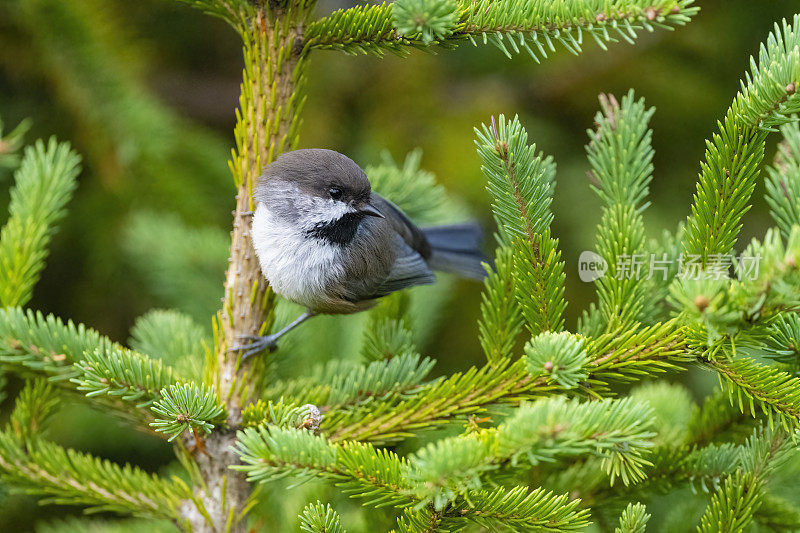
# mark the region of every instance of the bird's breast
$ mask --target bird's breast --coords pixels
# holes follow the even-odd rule
[[[344,277],[343,257],[344,251],[342,246],[324,238],[318,238],[309,234],[309,229],[300,227],[275,215],[261,202],[257,207],[254,215],[252,227],[253,244],[261,265],[262,271],[275,292],[288,299],[304,306],[314,309],[319,302],[327,298],[327,286]]]

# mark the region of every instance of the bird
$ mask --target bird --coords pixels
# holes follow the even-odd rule
[[[276,294],[307,309],[298,318],[276,333],[264,336],[247,336],[240,339],[248,342],[231,348],[242,352],[243,359],[262,351],[276,349],[278,339],[311,317],[321,314],[349,314],[364,311],[374,306],[381,297],[414,286],[435,283],[434,269],[478,280],[485,278],[487,260],[480,250],[482,231],[476,222],[418,228],[398,206],[373,191],[367,175],[352,159],[334,150],[315,148],[284,152],[263,170],[253,189],[254,211],[252,215],[251,240],[263,274]]]

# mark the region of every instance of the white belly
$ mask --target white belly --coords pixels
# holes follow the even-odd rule
[[[341,257],[342,251],[338,245],[333,245],[320,239],[310,238],[304,234],[301,228],[277,219],[263,204],[258,204],[253,218],[252,231],[254,247],[258,256],[263,273],[276,293],[296,303],[312,308],[326,293],[326,288],[331,281],[343,278],[343,273]]]

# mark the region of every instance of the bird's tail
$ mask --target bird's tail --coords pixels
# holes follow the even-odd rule
[[[427,261],[430,267],[436,270],[452,273],[464,277],[481,280],[486,276],[486,271],[482,263],[490,264],[490,260],[484,256],[480,249],[483,233],[479,225],[475,223],[460,224],[430,227],[422,229],[431,247],[431,254]]]

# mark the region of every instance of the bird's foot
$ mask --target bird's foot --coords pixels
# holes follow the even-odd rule
[[[277,348],[277,343],[278,335],[274,334],[273,335],[261,336],[252,336],[248,335],[236,337],[236,338],[243,343],[230,348],[231,352],[243,351],[242,356],[242,361],[253,355],[254,355],[263,351],[274,352]]]

